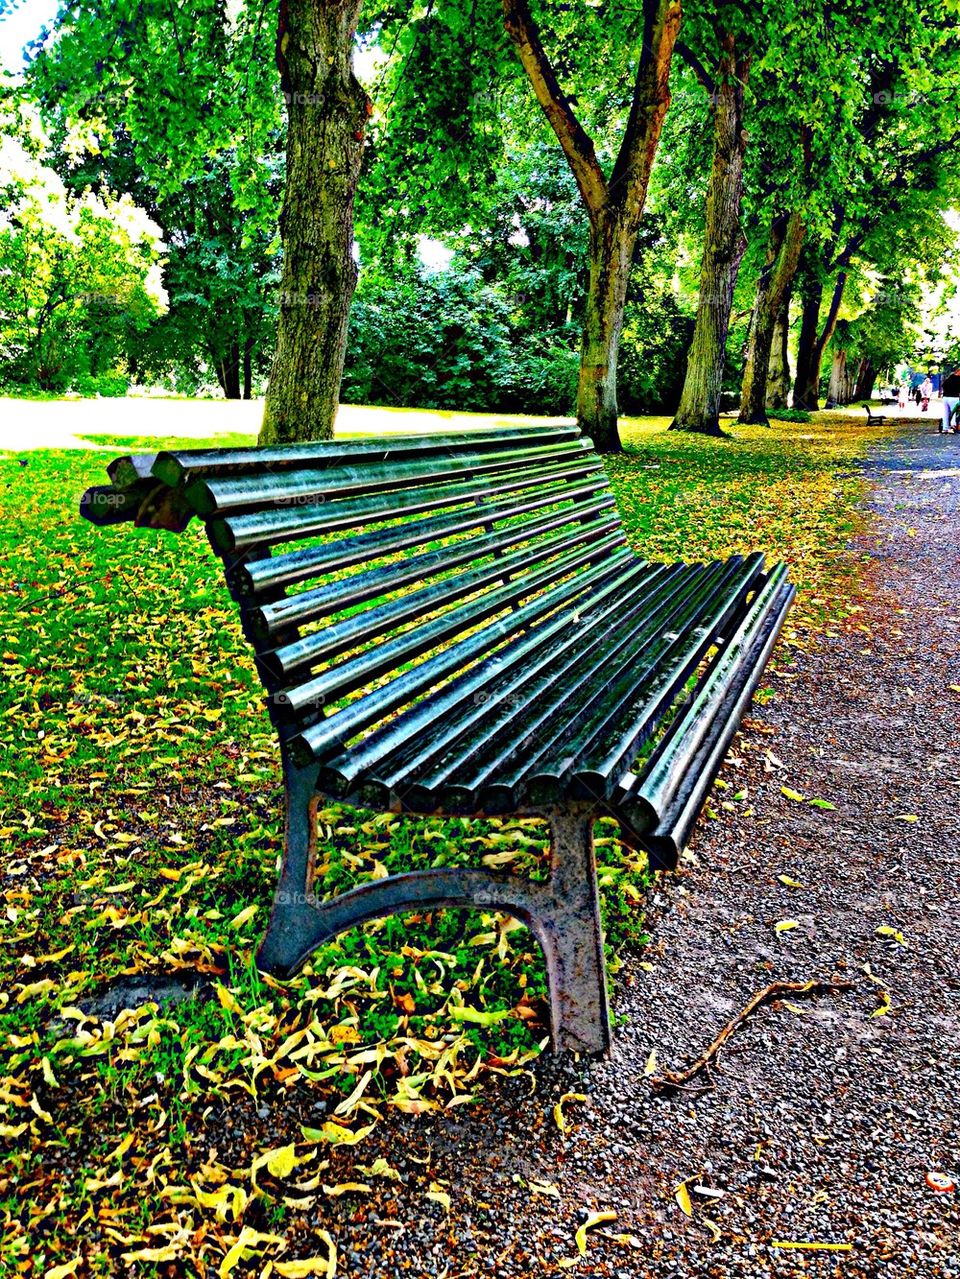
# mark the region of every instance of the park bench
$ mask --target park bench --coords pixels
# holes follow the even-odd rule
[[[884,424],[886,420],[886,416],[873,413],[869,404],[864,405],[867,416],[867,426],[879,426]]]
[[[561,426],[250,449],[203,450],[121,458],[107,468],[112,483],[87,490],[80,510],[89,521],[183,531],[195,515],[204,522],[255,655],[280,743],[286,791],[284,856],[272,917],[256,958],[264,972],[290,976],[320,944],[353,925],[387,914],[447,906],[510,912],[529,926],[545,951],[554,1047],[599,1052],[609,1048],[609,1022],[593,843],[593,820],[605,814],[618,820],[625,843],[645,849],[654,868],[674,868],[774,644],[793,595],[783,564],[766,570],[760,553],[709,563],[651,563],[637,557],[627,544],[601,460],[575,427]],[[538,814],[551,830],[550,880],[537,882],[481,869],[434,868],[393,875],[323,900],[323,884],[314,882],[316,808],[331,799],[383,811],[472,815]]]

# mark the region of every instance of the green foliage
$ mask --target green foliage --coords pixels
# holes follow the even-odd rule
[[[509,316],[503,298],[470,270],[430,273],[420,268],[405,278],[390,280],[372,273],[362,276],[351,314],[351,330],[342,396],[346,402],[379,403],[453,409],[482,409],[497,405],[509,392],[512,364],[509,336]]]
[[[47,163],[49,143],[32,111],[8,95],[0,104],[0,195],[6,210],[0,217],[0,385],[48,390],[117,388],[130,349],[137,337],[167,305],[159,266],[164,248],[159,227],[126,195],[118,197],[111,193],[74,195]]]
[[[130,354],[139,379],[191,390],[218,385],[225,395],[239,397],[269,368],[279,273],[278,223],[283,171],[283,102],[273,58],[274,6],[248,1],[228,8],[214,0],[156,7],[120,0],[106,13],[95,0],[63,0],[55,39],[47,43],[30,70],[29,87],[42,106],[56,143],[56,168],[71,191],[118,189],[132,194],[162,228],[169,248],[164,275],[171,306],[162,323],[145,332]]]
[[[808,411],[799,409],[767,409],[767,417],[772,420],[800,423],[809,423],[811,420],[811,415]]]

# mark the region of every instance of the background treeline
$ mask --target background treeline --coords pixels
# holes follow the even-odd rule
[[[955,232],[943,215],[957,200],[960,169],[943,161],[960,132],[960,64],[945,9],[894,1],[880,5],[689,5],[670,71],[671,96],[630,261],[616,379],[620,412],[676,411],[693,430],[707,420],[698,401],[750,389],[761,409],[865,397],[879,374],[899,361],[951,359],[957,337],[929,318],[952,300]],[[215,0],[168,4],[119,0],[107,14],[96,0],[67,0],[54,39],[39,43],[24,86],[6,85],[0,110],[0,382],[12,389],[122,393],[130,382],[238,398],[261,393],[270,370],[279,306],[311,308],[316,298],[281,294],[279,221],[284,186],[285,103],[274,61],[275,5]],[[372,104],[354,213],[358,282],[352,305],[341,398],[347,402],[569,414],[576,402],[591,271],[597,272],[596,222],[578,175],[530,90],[498,4],[435,0],[425,5],[370,5],[361,17],[359,71]],[[541,2],[511,19],[536,23],[557,78],[604,172],[614,171],[635,84],[638,6]]]

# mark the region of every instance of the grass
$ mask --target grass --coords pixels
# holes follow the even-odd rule
[[[298,979],[282,987],[260,978],[251,960],[268,911],[280,845],[279,758],[254,669],[217,567],[198,529],[182,535],[94,529],[76,516],[78,494],[101,476],[107,453],[40,451],[0,461],[4,484],[0,560],[5,588],[0,657],[4,673],[2,837],[5,911],[0,917],[0,1274],[106,1275],[134,1266],[139,1274],[257,1272],[294,1232],[311,1254],[328,1255],[320,1222],[342,1199],[323,1195],[325,1181],[390,1178],[389,1165],[352,1173],[357,1140],[390,1106],[413,1114],[472,1103],[490,1074],[521,1070],[545,1042],[544,973],[538,950],[525,929],[496,914],[444,912],[378,921],[325,947]],[[659,420],[627,424],[625,453],[608,464],[630,541],[648,558],[707,558],[762,548],[789,561],[800,592],[781,651],[813,642],[856,609],[856,557],[847,548],[862,486],[856,463],[869,437],[856,418],[822,413],[807,427],[748,428],[721,442],[665,433]],[[330,890],[413,865],[486,864],[535,875],[543,864],[545,831],[534,821],[422,821],[333,807],[320,812],[321,867]],[[610,964],[643,941],[644,864],[620,845],[612,823],[596,831]],[[149,1004],[106,1020],[82,1009],[112,982],[179,975],[201,983],[197,996],[164,1008]],[[120,452],[205,443],[95,436]]]

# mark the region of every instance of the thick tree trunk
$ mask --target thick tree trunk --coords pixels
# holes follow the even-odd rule
[[[860,362],[852,397],[854,401],[870,399],[876,378],[876,373],[872,361],[868,358],[863,358]]]
[[[713,132],[713,162],[707,197],[705,241],[697,315],[681,399],[671,429],[720,435],[719,406],[731,309],[738,270],[746,245],[740,220],[743,179],[743,162],[747,139],[743,127],[744,84],[748,73],[748,62],[736,57],[735,36],[728,34],[722,38]]]
[[[597,219],[590,232],[590,268],[578,385],[577,412],[578,422],[600,452],[617,452],[622,448],[618,433],[617,364],[624,309],[635,235],[615,217],[605,213]]]
[[[814,366],[822,300],[822,285],[818,282],[810,282],[801,296],[801,319],[793,397],[793,407],[800,409],[818,408],[820,366],[818,360]]]
[[[816,316],[809,315],[813,324],[814,340],[804,367],[802,381],[799,357],[794,394],[794,406],[812,411],[819,407],[819,389],[824,352],[835,330],[847,278],[847,270],[841,270],[837,277],[826,319],[822,331],[816,335],[822,298],[822,288],[817,286]],[[801,347],[804,342],[803,326],[801,332]],[[803,322],[807,321],[806,305]]]
[[[282,0],[279,19],[277,57],[288,114],[286,182],[281,228],[284,254],[276,353],[268,387],[260,444],[331,438],[333,432],[345,351],[348,314],[358,272],[353,256],[353,201],[363,153],[363,132],[370,109],[368,98],[352,72],[352,51],[360,0]]]
[[[739,423],[769,425],[766,410],[768,378],[775,330],[796,271],[804,236],[804,226],[798,214],[777,218],[772,225],[767,250],[767,258],[758,285],[751,321],[741,393]]]
[[[792,292],[792,288],[788,288],[779,311],[776,317],[772,339],[767,379],[765,408],[769,411],[788,408],[791,376],[790,371],[788,346],[789,336],[789,316]]]
[[[845,350],[835,346],[833,352],[830,376],[825,407],[829,408],[841,406],[846,402],[846,396],[848,380],[847,355]]]

